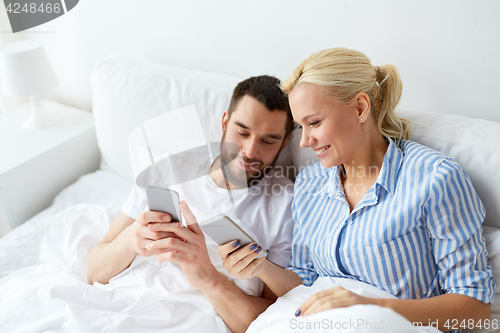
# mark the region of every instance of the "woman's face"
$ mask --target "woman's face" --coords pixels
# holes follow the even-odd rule
[[[344,104],[322,92],[317,85],[309,83],[301,83],[293,88],[289,95],[289,102],[294,120],[298,125],[302,127],[302,137],[300,143],[301,148],[309,148],[313,149],[321,161],[323,167],[328,168],[342,164],[348,164],[353,162],[356,154],[356,149],[362,141],[362,136],[360,122],[360,118],[356,101],[348,104]]]

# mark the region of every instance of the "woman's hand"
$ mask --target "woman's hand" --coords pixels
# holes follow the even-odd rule
[[[314,294],[303,303],[295,313],[296,316],[305,316],[335,308],[346,307],[358,304],[376,304],[375,299],[361,296],[339,286],[331,288]]]
[[[240,249],[240,245],[239,241],[233,241],[218,247],[218,254],[223,260],[223,266],[229,273],[231,275],[239,279],[251,278],[262,272],[264,266],[262,264],[266,257],[255,259],[263,250],[262,247],[255,243],[251,243]]]

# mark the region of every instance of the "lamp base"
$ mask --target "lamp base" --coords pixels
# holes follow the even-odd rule
[[[32,130],[45,128],[50,127],[57,123],[57,118],[56,118],[50,114],[43,108],[40,97],[37,95],[35,96],[30,96],[31,106],[31,112],[29,117],[23,124],[23,128],[28,130]]]

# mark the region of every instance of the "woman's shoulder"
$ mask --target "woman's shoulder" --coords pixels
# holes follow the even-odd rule
[[[396,144],[403,154],[404,158],[404,163],[418,163],[425,164],[432,167],[440,164],[444,161],[453,161],[450,157],[438,151],[417,142],[410,140],[399,140]]]
[[[414,178],[418,172],[419,177],[433,179],[438,175],[445,177],[453,177],[458,176],[468,178],[468,177],[462,167],[450,157],[443,153],[411,140],[399,140],[398,145],[404,155],[402,169],[407,171],[406,172],[402,172]]]

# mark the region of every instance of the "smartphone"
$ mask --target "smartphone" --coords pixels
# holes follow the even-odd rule
[[[231,241],[239,240],[242,247],[256,241],[244,231],[244,230],[228,217],[224,215],[222,215],[207,221],[201,223],[200,227],[204,233],[211,237],[218,245],[223,245]],[[264,249],[258,254],[257,258],[265,257],[267,254]]]
[[[182,222],[180,210],[179,206],[180,200],[179,194],[176,192],[177,191],[150,186],[146,188],[146,195],[150,212],[151,211],[154,211],[167,213],[171,215],[173,221]]]

